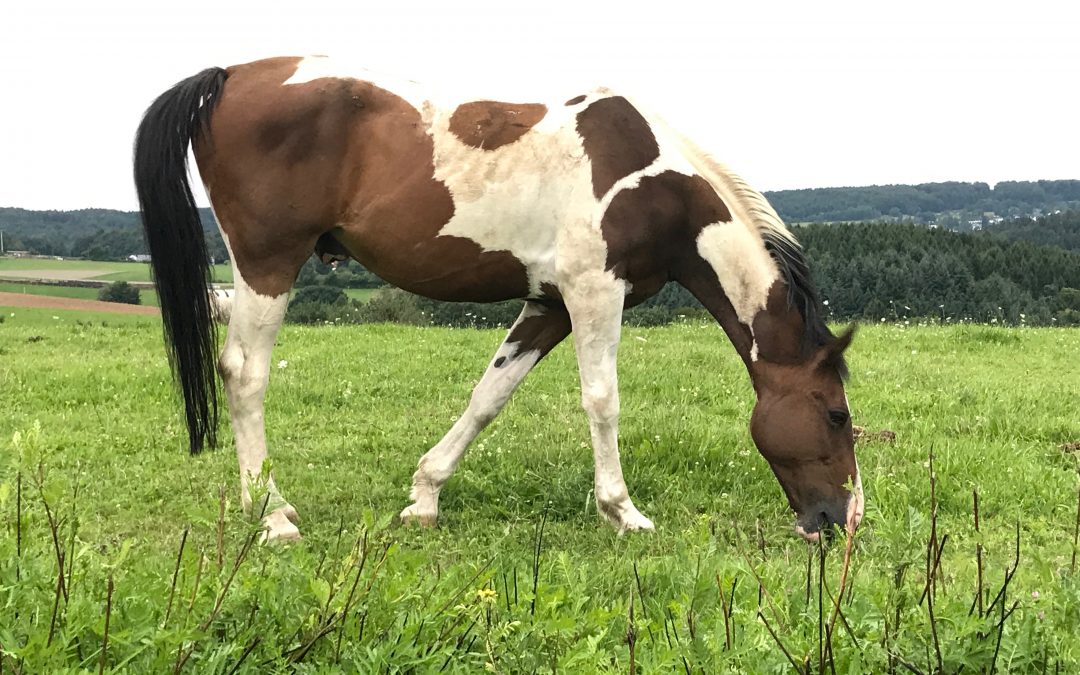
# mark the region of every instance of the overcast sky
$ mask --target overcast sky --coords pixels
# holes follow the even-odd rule
[[[282,54],[330,54],[450,89],[454,83],[518,96],[575,96],[583,86],[602,84],[628,92],[646,102],[742,174],[759,190],[955,180],[988,182],[1080,177],[1080,3],[1063,0],[1010,2],[780,2],[748,0],[736,6],[714,0],[630,2],[469,0],[367,2],[180,0],[165,3],[148,0],[14,0],[0,11],[0,205],[39,209],[136,208],[130,165],[132,135],[147,104],[173,83],[210,65],[222,66]]]

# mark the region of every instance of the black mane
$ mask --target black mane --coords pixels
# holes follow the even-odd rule
[[[776,262],[787,284],[789,305],[795,307],[803,318],[804,326],[801,349],[804,358],[808,357],[816,350],[837,340],[826,324],[822,316],[822,305],[803,249],[789,233],[781,233],[768,228],[762,228],[761,235],[767,250]],[[845,380],[848,375],[846,363],[841,355],[836,362],[838,372]]]

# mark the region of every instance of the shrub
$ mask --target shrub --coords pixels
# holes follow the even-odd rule
[[[385,289],[374,296],[363,306],[360,312],[362,323],[399,323],[413,325],[424,325],[428,323],[420,306],[418,297],[398,289]]]
[[[124,281],[118,281],[102,288],[97,296],[100,301],[131,304],[137,305],[141,302],[139,289]]]
[[[290,300],[290,309],[294,306],[308,304],[315,304],[330,305],[343,303],[348,300],[343,291],[339,288],[321,285],[307,286],[299,288]]]

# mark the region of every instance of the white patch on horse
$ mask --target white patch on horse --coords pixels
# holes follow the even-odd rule
[[[764,246],[759,235],[735,218],[732,222],[714,223],[703,228],[697,239],[698,254],[711,265],[740,322],[750,327],[757,313],[765,309],[770,288],[780,276],[776,264]]]
[[[453,217],[440,231],[440,235],[468,238],[486,251],[507,251],[526,267],[532,296],[539,294],[541,283],[553,281],[556,274],[557,233],[567,221],[591,217],[596,205],[590,193],[591,169],[569,111],[549,105],[546,116],[518,140],[491,150],[475,148],[464,143],[449,129],[453,109],[438,109],[428,130],[434,141],[435,178],[446,184],[454,200],[455,210]]]
[[[853,492],[850,498],[846,515],[848,527],[853,529],[858,527],[862,520],[865,512],[865,499],[861,475],[856,457],[855,462],[855,477],[853,483]]]

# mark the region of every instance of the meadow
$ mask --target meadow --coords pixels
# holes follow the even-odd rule
[[[102,281],[150,282],[150,268],[147,263],[94,261],[90,260],[59,260],[51,258],[22,258],[0,257],[0,278],[7,276],[24,276],[29,272],[43,272],[61,275],[53,278],[61,278],[68,273],[73,278],[90,279]],[[231,265],[226,264],[213,265],[213,280],[218,283],[232,283]],[[97,272],[88,277],[86,272]]]
[[[891,430],[896,438],[861,440],[857,449],[867,496],[867,517],[855,537],[840,601],[845,539],[819,549],[798,539],[782,491],[746,431],[754,397],[745,371],[718,326],[701,323],[624,330],[620,359],[622,457],[631,496],[658,527],[656,533],[619,537],[599,519],[591,497],[592,462],[571,345],[561,345],[542,363],[474,446],[442,493],[440,527],[424,530],[396,525],[417,459],[459,415],[503,332],[384,325],[284,327],[274,354],[265,418],[277,483],[300,512],[303,541],[286,547],[259,547],[255,525],[240,513],[237,468],[226,414],[221,427],[222,448],[190,458],[156,318],[3,309],[0,344],[0,672],[441,672],[777,673],[788,672],[1080,672],[1080,573],[1077,569],[1078,471],[1077,356],[1080,330],[888,324],[863,326],[849,354],[852,378],[847,389],[856,422],[871,431]]]

